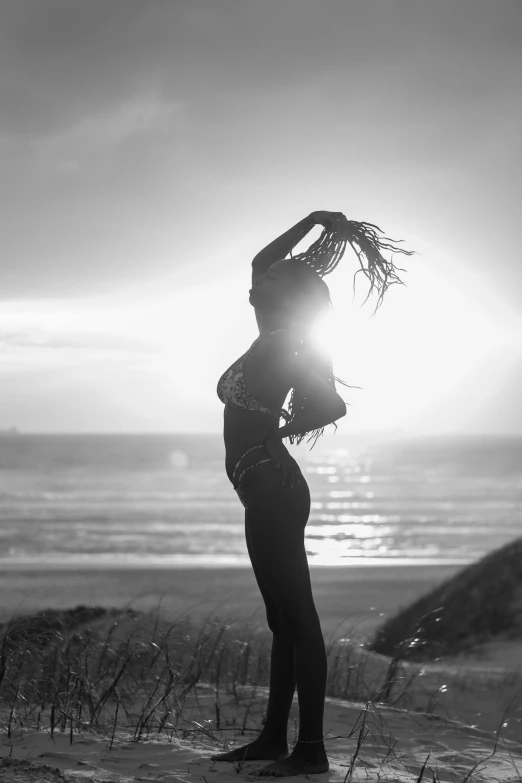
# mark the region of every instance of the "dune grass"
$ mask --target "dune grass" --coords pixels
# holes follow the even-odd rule
[[[491,638],[522,639],[522,538],[518,538],[487,554],[476,562],[464,568],[385,622],[378,631],[368,648],[383,655],[393,656],[397,653],[402,657],[419,662],[442,658],[472,651]]]
[[[116,736],[124,736],[138,741],[154,737],[168,741],[206,738],[217,750],[227,749],[232,738],[260,732],[264,719],[264,707],[269,679],[271,634],[254,620],[238,623],[211,615],[195,626],[188,617],[166,618],[159,611],[152,613],[80,607],[68,612],[45,612],[29,617],[16,617],[0,629],[0,727],[8,739],[28,729],[68,732],[72,744],[76,733],[90,731],[110,738],[111,749]],[[441,690],[440,678],[421,676],[422,668],[410,666],[400,651],[414,641],[407,638],[391,659],[365,655],[362,646],[334,633],[326,641],[328,660],[327,696],[361,703],[360,718],[349,733],[358,740],[345,780],[351,780],[360,748],[378,734],[380,742],[388,745],[390,758],[397,758],[393,740],[380,730],[379,704],[420,712],[434,713],[440,706]],[[501,736],[502,717],[496,736],[493,753]],[[297,721],[294,717],[294,742],[297,737]]]

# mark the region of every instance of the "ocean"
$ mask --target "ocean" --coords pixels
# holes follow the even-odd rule
[[[225,473],[222,436],[217,434],[113,435],[51,435],[1,434],[0,439],[0,561],[4,563],[103,566],[249,566],[244,536],[244,511]],[[345,436],[331,435],[320,440],[311,451],[304,441],[299,447],[290,447],[310,486],[312,505],[306,532],[306,548],[310,565],[469,564],[522,534],[522,436],[440,436],[367,442]]]

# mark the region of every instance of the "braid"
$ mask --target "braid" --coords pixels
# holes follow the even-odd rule
[[[388,250],[410,256],[415,252],[396,247],[395,240],[377,236],[383,233],[379,227],[369,223],[352,221],[348,221],[344,215],[339,213],[338,217],[332,218],[331,224],[323,230],[320,236],[305,252],[293,257],[297,260],[303,261],[322,277],[332,272],[337,266],[345,251],[348,242],[356,254],[361,267],[354,275],[354,289],[353,293],[355,297],[355,278],[361,271],[370,281],[370,290],[363,304],[367,301],[375,286],[379,293],[374,315],[382,302],[384,294],[389,286],[395,284],[405,285],[395,272],[407,270],[394,267],[393,262],[385,259],[380,251]],[[368,269],[363,265],[366,259]]]
[[[404,270],[396,267],[382,256],[382,251],[390,251],[410,255],[415,252],[396,247],[395,241],[378,235],[383,233],[379,227],[369,223],[349,221],[340,213],[334,213],[331,218],[331,224],[325,228],[318,239],[304,252],[290,258],[295,262],[294,269],[301,283],[305,265],[320,278],[333,271],[342,257],[348,242],[356,254],[361,267],[354,276],[354,297],[355,295],[355,277],[361,271],[371,282],[370,290],[363,304],[367,301],[375,285],[379,295],[374,315],[382,302],[383,297],[388,287],[394,283],[404,285],[395,272]],[[332,359],[318,344],[303,338],[302,332],[298,339],[302,350],[310,354],[310,364],[320,367],[325,377],[335,391],[337,382],[348,388],[362,388],[357,386],[351,386],[333,375]],[[328,288],[325,282],[316,278],[308,293],[312,292],[312,298],[307,301],[312,304],[312,319],[322,311],[331,310],[332,306]],[[307,409],[313,408],[315,404],[298,389],[293,388],[287,411],[280,411],[286,423],[290,423]],[[313,441],[312,448],[324,431],[323,427],[303,434],[288,436],[291,444],[295,441],[298,446],[305,437],[309,436],[307,442]],[[304,277],[310,281],[309,272]],[[336,431],[338,426],[333,422]],[[366,260],[368,268],[364,268]]]
[[[307,409],[314,408],[315,404],[309,400],[299,389],[293,388],[288,406],[288,412],[282,408],[281,413],[287,425]],[[291,444],[295,442],[299,445],[304,438],[309,435],[307,442],[313,441],[310,451],[316,443],[318,438],[324,434],[325,426],[324,427],[299,435],[289,435],[288,438]],[[335,391],[335,382],[340,383],[348,388],[362,388],[357,386],[349,386],[347,383],[333,375],[333,367],[331,359],[328,357],[323,363],[325,374],[329,383]],[[337,430],[337,424],[332,422],[336,432]]]

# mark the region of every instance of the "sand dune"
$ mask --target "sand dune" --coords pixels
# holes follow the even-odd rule
[[[385,704],[376,696],[352,700],[326,697],[324,730],[331,771],[310,778],[346,783],[351,780],[380,783],[419,781],[424,763],[423,783],[437,781],[482,783],[522,781],[522,641],[496,638],[469,654],[434,662],[418,663],[402,661]],[[221,688],[217,693],[214,685],[200,681],[185,700],[181,716],[171,731],[134,737],[142,704],[139,697],[120,714],[114,735],[109,706],[101,728],[92,729],[76,716],[72,735],[64,715],[67,730],[50,732],[48,719],[43,719],[37,732],[35,715],[26,721],[15,715],[7,733],[8,704],[3,704],[3,725],[0,737],[0,781],[41,782],[87,780],[95,782],[178,781],[209,783],[212,779],[232,783],[239,776],[252,777],[266,762],[248,762],[238,766],[209,760],[212,754],[247,742],[259,733],[268,696],[266,687],[249,685]],[[74,606],[80,603],[111,605],[157,606],[160,595],[171,612],[190,605],[192,622],[219,606],[223,615],[248,617],[261,605],[251,571],[214,569],[205,574],[192,570],[169,572],[99,570],[96,574],[66,571],[33,572],[14,569],[3,573],[4,618],[14,614],[21,597],[25,608]],[[363,695],[367,686],[385,683],[392,659],[363,648],[361,640],[385,617],[449,576],[449,569],[357,569],[312,571],[314,592],[327,638],[334,644],[347,646],[362,686],[354,689]],[[299,708],[295,699],[289,724],[288,743],[294,742]],[[336,632],[337,624],[348,619],[353,629],[343,637]],[[258,611],[258,621],[263,624],[263,613]]]

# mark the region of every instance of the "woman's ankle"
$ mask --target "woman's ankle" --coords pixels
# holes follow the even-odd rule
[[[258,740],[272,745],[288,745],[287,736],[287,729],[275,729],[275,730],[263,728],[263,729],[258,737]]]
[[[305,757],[316,757],[326,755],[326,751],[323,739],[315,741],[307,740],[297,740],[293,748],[293,753]]]

